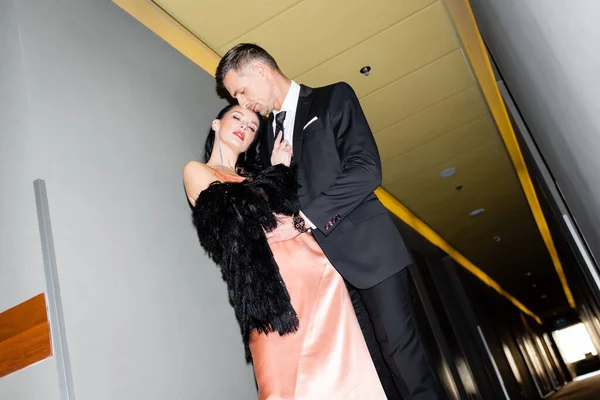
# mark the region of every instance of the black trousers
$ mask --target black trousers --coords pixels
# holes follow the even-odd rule
[[[440,387],[431,370],[421,343],[413,316],[409,283],[408,270],[404,269],[374,287],[367,289],[357,289],[349,287],[350,292],[359,321],[388,399],[418,400],[438,400],[443,398],[440,392]],[[388,370],[381,366],[381,357],[384,361]],[[373,342],[373,334],[379,346]]]

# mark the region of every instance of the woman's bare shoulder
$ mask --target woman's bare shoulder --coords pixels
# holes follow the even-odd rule
[[[198,161],[190,161],[183,167],[183,180],[186,193],[188,198],[192,205],[195,205],[196,200],[202,191],[206,189],[210,184],[217,180],[218,180],[214,172],[210,167],[203,163]]]

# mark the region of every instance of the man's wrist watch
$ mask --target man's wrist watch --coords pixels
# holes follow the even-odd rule
[[[294,227],[298,232],[303,233],[304,233],[310,230],[310,229],[306,227],[306,225],[305,221],[299,214],[295,214],[293,217],[293,223]]]

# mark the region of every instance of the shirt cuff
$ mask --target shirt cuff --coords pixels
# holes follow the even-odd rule
[[[299,214],[305,221],[309,226],[312,229],[316,229],[316,227],[306,216],[302,211],[299,211]]]

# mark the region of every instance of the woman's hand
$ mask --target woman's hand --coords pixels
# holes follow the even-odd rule
[[[278,222],[278,226],[273,231],[269,233],[265,232],[267,239],[269,243],[275,243],[292,239],[300,235],[300,232],[295,229],[293,221],[293,217],[284,215],[274,214],[277,218]]]
[[[289,167],[291,163],[292,155],[292,150],[291,146],[288,141],[284,140],[282,142],[282,132],[279,132],[275,140],[274,146],[271,157],[271,165],[275,165],[282,164]]]

